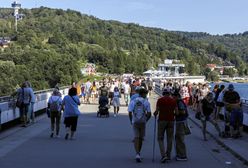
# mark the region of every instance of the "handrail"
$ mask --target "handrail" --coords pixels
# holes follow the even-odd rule
[[[1,97],[0,98],[0,103],[12,101],[16,99],[15,97],[11,96],[3,96]],[[50,88],[50,89],[41,90],[37,91],[34,91],[34,94],[39,94],[53,91],[54,88]],[[60,91],[61,90],[71,87],[69,86],[62,86],[64,87],[60,87]]]
[[[162,90],[159,85],[156,85],[155,88],[155,92],[161,96],[162,94]],[[241,99],[242,105],[247,106],[248,106],[248,99],[242,98]]]

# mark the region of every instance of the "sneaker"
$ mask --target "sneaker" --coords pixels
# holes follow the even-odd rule
[[[60,138],[60,135],[56,135],[56,138]]]
[[[114,114],[114,118],[115,117],[118,115]]]
[[[69,133],[66,133],[65,138],[65,140],[67,140],[69,136]]]
[[[53,138],[54,134],[53,131],[50,135],[50,138]]]
[[[187,161],[187,157],[181,157],[177,156],[176,159],[178,161]]]
[[[170,161],[171,159],[169,158],[171,157],[163,156],[160,161],[161,163],[165,163],[166,161]]]
[[[140,163],[141,161],[141,159],[140,154],[137,154],[135,158],[137,163]]]

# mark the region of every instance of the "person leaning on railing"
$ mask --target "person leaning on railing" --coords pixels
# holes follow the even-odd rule
[[[224,94],[223,100],[224,102],[226,111],[225,112],[226,125],[227,129],[229,124],[230,128],[230,131],[229,132],[231,137],[236,138],[241,137],[243,119],[243,115],[240,98],[239,94],[233,89],[235,89],[233,85],[234,84],[229,84],[228,89]],[[228,131],[228,129],[225,130]]]
[[[34,95],[32,88],[28,86],[30,85],[28,83],[27,81],[23,83],[21,88],[18,89],[16,95],[17,93],[17,102],[16,104],[20,111],[20,115],[22,124],[22,127],[26,127],[28,123],[28,116],[27,116],[29,111],[32,99],[32,98]]]

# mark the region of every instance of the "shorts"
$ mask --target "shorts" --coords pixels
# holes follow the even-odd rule
[[[91,97],[91,92],[86,92],[86,97]]]
[[[138,123],[140,124],[134,123],[133,125],[134,137],[137,138],[144,139],[145,135],[145,133],[146,123]]]
[[[64,123],[66,127],[70,127],[71,129],[71,131],[76,131],[78,118],[77,116],[72,116],[74,117],[65,117],[64,119]]]

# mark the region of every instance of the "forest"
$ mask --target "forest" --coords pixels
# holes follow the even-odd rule
[[[131,23],[123,23],[116,21],[108,20],[110,21],[101,20],[93,16],[89,16],[73,10],[52,9],[45,7],[30,9],[21,9],[20,12],[24,14],[24,18],[18,21],[18,32],[15,31],[14,24],[14,20],[11,9],[0,8],[0,37],[10,37],[11,39],[9,46],[0,50],[0,96],[9,95],[26,80],[30,81],[34,90],[39,90],[53,87],[57,84],[62,85],[68,85],[83,78],[80,69],[87,63],[95,63],[97,67],[98,72],[114,74],[131,73],[140,74],[152,67],[156,68],[158,64],[163,62],[165,58],[174,59],[178,59],[186,64],[186,72],[191,75],[201,75],[205,74],[207,64],[213,63],[223,65],[235,65],[238,69],[239,75],[247,75],[247,60],[243,53],[243,49],[234,49],[221,40],[211,40],[212,38],[192,38],[189,34],[185,33],[174,32],[158,28],[150,28]],[[248,41],[247,37],[243,39]]]

